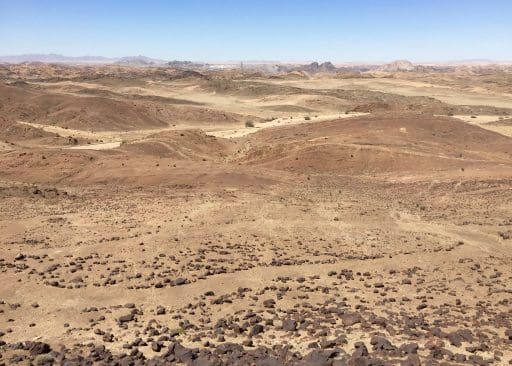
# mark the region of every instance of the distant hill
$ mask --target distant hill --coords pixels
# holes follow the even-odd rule
[[[87,56],[73,57],[65,56],[57,54],[25,54],[23,55],[16,55],[0,56],[0,62],[13,63],[33,62],[56,63],[112,63],[117,60],[113,58],[104,57],[100,56]]]
[[[123,57],[114,62],[117,64],[129,65],[138,66],[146,66],[163,65],[167,63],[167,61],[165,60],[155,59],[148,57],[140,55],[138,56],[133,56]]]
[[[208,64],[204,63],[198,63],[190,61],[181,61],[175,60],[167,63],[167,65],[175,68],[182,69],[201,69],[209,66]]]
[[[325,62],[321,64],[318,63],[318,62],[314,62],[310,64],[303,67],[302,66],[302,70],[308,72],[312,73],[323,72],[334,72],[336,71],[336,67],[330,62]]]
[[[132,56],[117,58],[112,58],[100,56],[85,56],[73,57],[56,54],[26,54],[22,55],[16,55],[0,56],[0,62],[11,63],[37,62],[50,63],[84,64],[119,64],[139,66],[162,65],[168,62],[164,60],[155,59],[144,56]]]
[[[313,74],[322,72],[323,73],[333,73],[337,71],[337,68],[330,62],[319,63],[317,62],[313,62],[308,64],[300,64],[296,65],[278,64],[275,65],[278,72],[305,72]]]
[[[413,71],[416,69],[414,65],[414,64],[407,60],[397,60],[387,64],[383,65],[378,68],[379,71],[391,72],[404,71]]]

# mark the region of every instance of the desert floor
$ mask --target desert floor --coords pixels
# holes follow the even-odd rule
[[[4,67],[0,89],[0,364],[99,364],[282,365],[453,365],[457,364],[506,365],[512,360],[512,91],[500,84],[500,73],[489,83],[489,75],[407,74],[353,78],[284,76],[279,78],[223,72],[206,74],[191,72],[121,68],[55,70],[50,66]]]

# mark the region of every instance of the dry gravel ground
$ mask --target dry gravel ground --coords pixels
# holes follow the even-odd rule
[[[71,69],[69,79],[55,81],[51,65],[10,70],[28,83],[11,85],[7,78],[0,88],[0,121],[3,126],[0,165],[0,364],[197,365],[511,365],[512,361],[512,138],[506,134],[507,95],[496,105],[467,106],[444,103],[430,97],[417,74],[407,85],[426,99],[395,93],[405,88],[402,78],[386,93],[393,80],[378,83],[379,93],[356,79],[352,82],[326,79],[295,82],[293,89],[272,79],[231,78],[220,73],[222,83],[187,74],[177,79],[135,68],[128,74],[81,79],[92,70]],[[70,111],[83,88],[113,92],[97,105],[93,99],[79,101],[82,109]],[[468,78],[457,88],[456,79],[447,88],[446,74],[434,91],[467,93]],[[122,118],[111,122],[94,108],[113,116],[121,104],[132,118],[124,129]],[[178,111],[174,101],[148,100],[147,96],[181,99]],[[433,75],[425,75],[425,83],[435,83]],[[489,117],[470,118],[481,111]],[[257,127],[244,126],[251,119]],[[280,105],[269,112],[268,105]]]

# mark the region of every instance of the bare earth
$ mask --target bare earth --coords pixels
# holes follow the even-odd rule
[[[115,67],[67,67],[39,64],[0,67],[0,364],[237,365],[507,365],[512,360],[512,91],[501,83],[502,76],[442,73],[371,75],[364,78],[268,76],[228,71],[201,74],[171,69]]]

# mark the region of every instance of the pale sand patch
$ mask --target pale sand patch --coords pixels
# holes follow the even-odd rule
[[[118,147],[122,145],[120,141],[115,141],[117,142],[112,142],[93,144],[83,145],[68,147],[68,149],[89,150],[104,150],[113,149]]]
[[[512,137],[512,126],[503,126],[488,124],[490,123],[499,121],[502,116],[496,115],[469,116],[467,115],[454,115],[453,117],[461,120],[473,125],[479,126],[479,127],[507,136]]]
[[[325,121],[346,118],[356,117],[368,114],[369,113],[359,113],[355,112],[348,114],[334,114],[322,115],[307,117],[310,119],[305,119],[305,117],[279,118],[272,121],[266,122],[254,123],[254,127],[250,127],[244,126],[236,129],[209,131],[208,135],[225,138],[232,138],[245,136],[257,132],[262,129],[266,128],[283,126],[312,123]]]
[[[503,116],[497,115],[472,115],[474,116],[468,115],[455,115],[452,117],[454,117],[469,123],[478,125],[486,123],[499,121]]]

